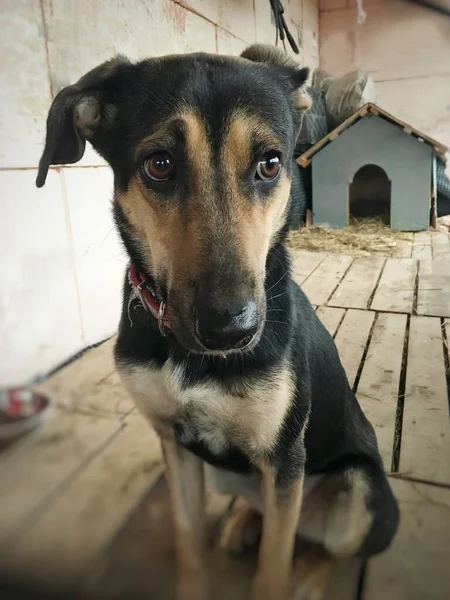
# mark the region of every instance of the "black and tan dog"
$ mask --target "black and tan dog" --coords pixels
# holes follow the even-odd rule
[[[132,265],[124,283],[123,312],[116,349],[116,364],[125,386],[161,438],[177,533],[179,599],[203,600],[209,596],[204,564],[204,460],[208,465],[218,490],[246,498],[250,505],[224,528],[223,543],[237,549],[245,543],[258,513],[263,514],[258,567],[253,588],[254,600],[284,600],[289,597],[295,533],[320,545],[329,555],[367,557],[387,548],[398,525],[398,509],[384,473],[375,435],[349,386],[334,343],[302,292],[291,278],[285,240],[291,207],[290,186],[293,153],[301,113],[310,101],[304,88],[308,73],[270,47],[252,46],[238,58],[199,54],[150,59],[134,64],[121,57],[104,63],[58,94],[49,113],[45,146],[36,185],[43,186],[50,165],[78,162],[82,157],[87,139],[112,167],[115,181],[114,216]],[[312,598],[317,591],[313,587],[301,597]]]

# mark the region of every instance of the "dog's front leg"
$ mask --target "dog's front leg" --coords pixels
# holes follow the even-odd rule
[[[253,586],[253,600],[288,600],[290,596],[292,567],[295,537],[301,507],[304,475],[304,465],[298,467],[285,478],[281,478],[274,467],[267,461],[262,466],[263,523],[262,536],[260,544],[257,570]]]
[[[174,437],[161,439],[165,464],[166,474],[170,492],[176,539],[177,567],[177,600],[207,600],[208,590],[206,571],[204,562],[205,556],[204,547],[206,538],[205,531],[204,502],[204,475],[203,461],[178,444]]]

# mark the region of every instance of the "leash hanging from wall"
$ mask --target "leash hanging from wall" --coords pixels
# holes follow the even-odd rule
[[[284,8],[280,0],[269,0],[274,18],[275,22],[276,32],[276,38],[275,45],[278,46],[278,38],[282,41],[284,47],[285,44],[285,39],[287,39],[292,49],[296,54],[300,53],[298,46],[288,28],[284,15]]]
[[[299,48],[287,25],[284,15],[284,8],[280,0],[269,0],[275,24],[276,32],[275,46],[277,46],[280,39],[285,49],[285,39],[287,39],[294,53],[299,54],[300,52]],[[365,22],[367,15],[363,7],[363,0],[357,0],[358,15],[357,20],[360,25]]]

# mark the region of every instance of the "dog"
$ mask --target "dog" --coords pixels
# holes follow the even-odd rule
[[[197,54],[166,56],[133,63],[120,56],[98,66],[56,96],[48,114],[46,140],[36,183],[43,186],[50,165],[75,163],[82,158],[87,140],[110,165],[114,174],[113,215],[131,263],[123,285],[123,308],[115,351],[116,366],[127,391],[160,436],[176,531],[178,600],[206,600],[210,594],[205,566],[204,465],[218,491],[242,497],[247,502],[223,529],[222,545],[241,550],[252,536],[259,541],[258,564],[252,587],[253,600],[287,600],[291,594],[293,551],[297,534],[323,549],[324,557],[371,556],[389,547],[399,522],[398,506],[386,478],[374,430],[364,415],[350,387],[332,339],[290,273],[290,261],[285,242],[291,211],[292,156],[303,112],[311,105],[306,87],[308,72],[275,48],[254,44],[237,57]],[[319,598],[317,584],[305,589],[303,598]]]

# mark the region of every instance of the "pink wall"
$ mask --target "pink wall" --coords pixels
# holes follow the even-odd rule
[[[367,17],[365,24],[357,25],[356,0],[320,0],[320,65],[334,74],[341,74],[359,67],[366,70],[374,77],[379,93],[379,105],[450,147],[450,19],[426,9],[406,2],[391,0],[362,0]]]

